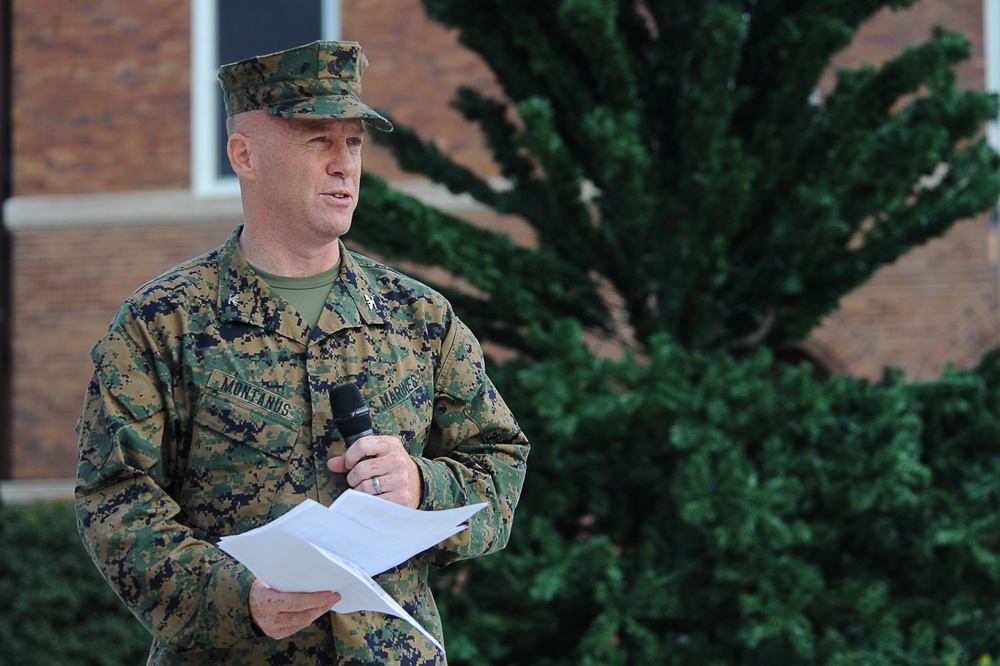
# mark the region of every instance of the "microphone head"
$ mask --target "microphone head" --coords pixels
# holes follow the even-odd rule
[[[331,405],[334,419],[348,416],[355,412],[362,410],[367,410],[367,406],[359,389],[355,383],[348,383],[334,387],[330,392]]]
[[[353,383],[347,383],[336,387],[330,391],[330,397],[333,419],[338,430],[348,446],[360,437],[373,434],[369,409],[357,385]]]

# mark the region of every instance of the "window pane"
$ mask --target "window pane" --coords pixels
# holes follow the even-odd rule
[[[322,38],[322,8],[320,0],[222,0],[218,0],[218,64],[224,64],[234,62],[258,55],[284,50]],[[224,140],[219,142],[218,177],[232,176]],[[220,137],[225,137],[225,107],[219,101]]]

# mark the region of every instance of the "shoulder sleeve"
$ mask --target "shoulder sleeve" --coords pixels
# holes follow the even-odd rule
[[[508,540],[525,473],[529,444],[514,417],[486,373],[484,357],[479,343],[465,325],[449,311],[449,324],[436,374],[434,412],[430,438],[423,458],[417,460],[424,478],[423,508],[430,510],[486,502],[488,506],[474,516],[468,529],[439,545],[434,552],[436,565],[441,566],[453,560],[485,554],[504,548]]]
[[[88,553],[121,599],[156,638],[178,651],[227,646],[253,635],[247,602],[252,575],[211,544],[196,539],[190,531],[176,520],[179,509],[168,492],[172,452],[176,444],[170,411],[170,384],[163,382],[166,362],[154,347],[144,327],[127,306],[91,354],[96,368],[86,394],[82,414],[78,422],[79,452],[75,498],[78,529]]]

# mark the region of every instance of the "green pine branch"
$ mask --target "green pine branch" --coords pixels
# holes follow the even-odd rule
[[[603,284],[620,298],[640,344],[665,331],[692,349],[778,347],[806,336],[848,293],[910,249],[946,232],[955,222],[992,206],[1000,192],[994,155],[977,137],[996,113],[996,101],[987,94],[957,90],[953,69],[971,55],[966,38],[938,31],[923,45],[903,52],[880,66],[842,72],[828,98],[816,100],[817,87],[833,56],[848,45],[858,27],[881,8],[909,8],[913,0],[803,3],[781,0],[699,2],[600,0],[564,0],[560,2],[425,0],[429,16],[458,31],[461,42],[479,54],[495,74],[504,95],[493,100],[467,88],[459,92],[453,105],[480,128],[505,184],[490,183],[403,128],[385,138],[404,166],[507,215],[519,217],[536,231],[539,247],[516,255],[536,253],[537,281],[525,294],[591,326],[605,296],[594,285]],[[444,267],[467,280],[476,266],[443,256]],[[496,315],[485,329],[517,337],[505,313]],[[503,289],[522,288],[515,280],[506,280]]]

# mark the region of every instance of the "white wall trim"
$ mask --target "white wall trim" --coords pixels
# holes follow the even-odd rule
[[[22,196],[10,198],[4,202],[4,214],[7,226],[13,232],[65,228],[180,224],[231,221],[237,223],[243,219],[240,197],[198,197],[188,190],[173,190],[73,195]]]
[[[74,497],[75,479],[47,479],[39,480],[29,479],[27,480],[6,480],[0,481],[0,504],[26,504],[38,501],[70,500]]]
[[[243,220],[241,200],[238,195],[205,197],[188,190],[165,190],[118,193],[23,196],[7,199],[4,203],[5,224],[12,232],[67,228],[117,226],[132,226],[226,222],[236,225]],[[457,216],[468,214],[487,213],[492,210],[476,202],[470,195],[456,195],[424,178],[390,183],[394,188],[444,212]],[[490,184],[499,189],[505,186],[501,178]]]

